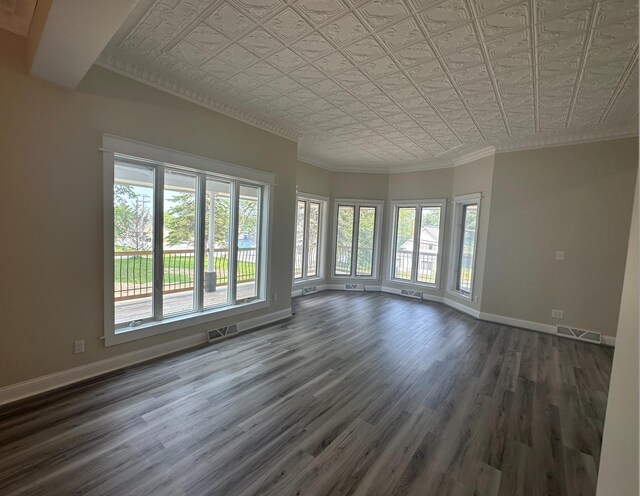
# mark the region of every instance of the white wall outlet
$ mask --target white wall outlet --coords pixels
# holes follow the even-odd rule
[[[561,261],[565,259],[565,251],[556,251],[556,255],[555,258],[557,261]]]
[[[562,319],[565,311],[557,309],[552,309],[551,313],[551,317],[553,318]]]
[[[84,340],[76,340],[74,343],[74,353],[76,354],[85,352],[85,345]]]

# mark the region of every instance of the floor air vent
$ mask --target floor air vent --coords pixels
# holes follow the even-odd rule
[[[402,289],[401,291],[401,295],[419,299],[422,299],[423,293],[420,291]]]
[[[306,287],[302,289],[302,295],[306,295],[314,293],[318,292],[317,291],[317,287],[315,286],[309,286],[311,287]]]
[[[557,326],[557,334],[563,336],[599,344],[601,343],[601,334],[593,331],[587,331],[568,327],[564,326]]]
[[[359,291],[364,290],[364,286],[356,284],[345,284],[345,290],[354,291]]]
[[[236,325],[234,324],[232,325],[226,326],[216,329],[208,330],[207,333],[208,342],[212,342],[232,335],[237,334],[238,330]]]

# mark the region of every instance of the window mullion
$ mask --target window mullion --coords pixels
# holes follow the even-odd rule
[[[352,255],[350,272],[350,276],[355,277],[357,276],[358,252],[359,230],[359,226],[360,206],[356,205],[354,208],[354,217],[352,239]]]
[[[308,276],[307,271],[308,261],[309,239],[310,208],[310,202],[307,200],[304,201],[305,207],[304,213],[303,232],[303,239],[302,274],[302,279],[305,280]]]
[[[198,312],[202,311],[204,304],[204,259],[206,236],[205,238],[206,196],[206,174],[198,174],[196,186],[196,227],[194,249],[195,249],[194,260],[194,289],[195,307]]]
[[[420,240],[421,234],[422,213],[422,209],[419,205],[415,207],[416,211],[414,227],[414,241],[412,261],[411,280],[413,282],[417,282],[418,267],[419,261]]]
[[[164,270],[163,247],[164,217],[164,167],[159,165],[156,169],[155,186],[153,248],[154,252],[153,267],[153,314],[155,320],[162,320],[163,316],[163,292]]]
[[[233,304],[237,303],[237,276],[238,244],[239,207],[240,185],[238,181],[233,181],[232,186],[231,211],[232,213],[230,223],[229,256],[228,264],[229,296],[230,300]]]

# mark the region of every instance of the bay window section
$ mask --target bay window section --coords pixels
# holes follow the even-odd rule
[[[473,298],[473,288],[475,272],[475,262],[477,247],[481,194],[476,194],[454,197],[454,216],[451,245],[449,291],[469,300]]]
[[[441,227],[441,220],[444,214],[445,200],[431,201],[416,204],[404,203],[396,203],[394,207],[394,219],[392,243],[393,256],[391,267],[391,280],[438,287],[439,283],[439,270],[441,262],[441,249],[443,241],[443,233]]]
[[[308,279],[316,279],[322,277],[322,266],[321,261],[322,243],[321,239],[323,218],[326,201],[315,198],[310,198],[299,196],[297,201],[296,218],[296,231],[294,253],[294,282],[301,282]]]
[[[382,202],[361,203],[348,200],[337,200],[335,208],[335,218],[333,270],[333,277],[376,278],[379,256],[378,252]]]
[[[105,161],[106,214],[111,219],[105,222],[105,253],[109,255],[105,285],[109,283],[112,289],[105,294],[105,337],[109,344],[126,341],[121,335],[144,337],[190,324],[173,325],[185,319],[200,323],[208,315],[226,311],[242,312],[241,307],[255,303],[267,305],[266,259],[269,183],[232,177],[228,172],[236,166],[225,165],[223,174],[111,153],[111,163]],[[260,177],[272,175],[256,171],[253,175]]]

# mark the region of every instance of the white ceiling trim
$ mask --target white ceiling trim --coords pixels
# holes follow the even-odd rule
[[[223,114],[227,116],[295,142],[300,138],[300,134],[257,117],[228,105],[220,102],[209,96],[189,88],[182,84],[167,78],[162,77],[143,67],[118,58],[108,54],[102,54],[96,62],[96,65],[169,93],[196,104]]]

